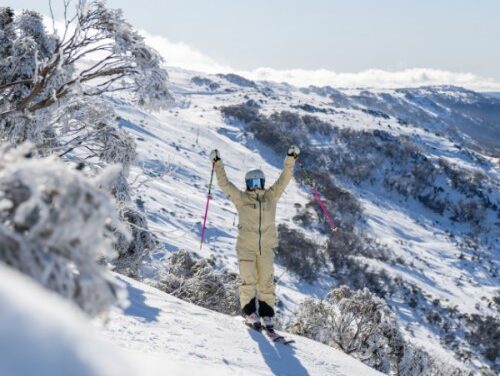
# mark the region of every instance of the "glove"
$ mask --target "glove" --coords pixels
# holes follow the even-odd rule
[[[300,149],[297,146],[293,145],[289,148],[287,156],[291,156],[294,157],[296,159],[300,153]]]
[[[210,155],[210,159],[212,162],[216,162],[220,160],[221,159],[220,156],[219,151],[216,149],[215,149],[211,151]]]

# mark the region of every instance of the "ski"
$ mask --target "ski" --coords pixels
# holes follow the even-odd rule
[[[259,322],[251,323],[244,321],[244,324],[249,328],[261,333],[265,334],[272,342],[276,343],[280,343],[284,345],[288,345],[296,342],[292,339],[287,339],[287,338],[279,334],[272,328],[268,328],[263,325]]]
[[[293,339],[288,339],[281,335],[276,332],[273,328],[269,328],[263,327],[265,334],[275,343],[280,343],[286,345],[287,345],[291,344],[295,342]]]

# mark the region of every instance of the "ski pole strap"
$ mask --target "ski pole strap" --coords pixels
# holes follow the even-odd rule
[[[209,204],[211,197],[211,191],[213,180],[214,172],[215,162],[213,162],[209,184],[209,189],[208,191],[206,204],[205,211],[202,228],[201,235],[200,249],[201,251],[203,245],[206,227],[206,223],[208,215]]]
[[[338,228],[336,227],[334,222],[320,196],[314,184],[310,178],[309,175],[299,159],[297,159],[298,164],[302,171],[305,179],[306,184],[309,185],[314,196],[325,216],[331,227],[330,227],[333,233],[337,232]]]

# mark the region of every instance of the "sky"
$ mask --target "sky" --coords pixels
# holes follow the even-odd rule
[[[148,37],[148,41],[164,55],[169,65],[211,73],[232,71],[256,79],[266,79],[289,82],[300,85],[329,83],[334,86],[410,86],[447,83],[460,85],[480,90],[500,90],[500,0],[268,0],[107,0],[108,5],[113,8],[122,8],[125,18]],[[17,9],[28,8],[49,14],[48,0],[6,0],[2,2]],[[52,0],[54,8],[61,8],[62,0]]]

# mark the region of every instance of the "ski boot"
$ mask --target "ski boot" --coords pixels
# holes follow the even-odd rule
[[[258,331],[261,331],[262,327],[259,317],[257,314],[258,313],[252,313],[250,314],[245,316],[245,324],[250,327]]]
[[[266,330],[270,331],[274,331],[274,322],[272,317],[267,317],[267,316],[265,317],[261,317],[262,324]]]

